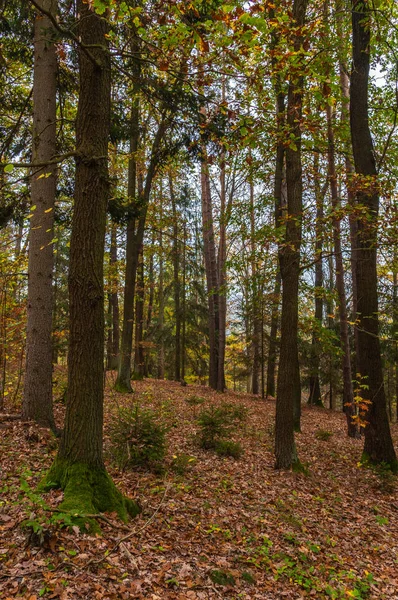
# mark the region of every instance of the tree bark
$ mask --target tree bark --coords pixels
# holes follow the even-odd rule
[[[111,238],[109,262],[110,274],[110,285],[111,289],[109,294],[110,318],[109,328],[110,340],[108,356],[108,369],[115,370],[118,368],[119,360],[120,334],[120,328],[119,305],[118,295],[117,250],[117,225],[112,222],[111,229]]]
[[[366,213],[358,219],[356,280],[358,297],[358,362],[362,399],[369,402],[365,416],[366,421],[364,451],[364,457],[374,463],[386,462],[394,471],[398,471],[398,464],[391,436],[386,407],[379,334],[377,278],[377,229],[379,206],[379,193],[376,166],[369,124],[368,109],[368,93],[371,34],[371,12],[367,0],[352,0],[352,26],[353,60],[350,93],[350,117],[351,135],[355,169],[357,176],[356,202]]]
[[[300,255],[302,220],[302,175],[301,152],[301,131],[303,83],[301,60],[297,72],[291,67],[288,95],[287,122],[289,133],[294,135],[294,147],[291,142],[286,151],[287,208],[285,238],[279,253],[282,287],[281,339],[277,389],[275,440],[276,468],[290,468],[298,461],[297,457],[293,430],[300,430],[301,394],[300,373],[298,355],[298,299],[300,268]],[[294,35],[294,50],[299,53],[303,43],[303,35],[301,29],[304,24],[308,0],[294,0],[293,15],[296,31]]]
[[[115,511],[125,520],[128,514],[136,515],[139,510],[136,504],[124,498],[116,488],[105,470],[103,458],[104,315],[103,267],[107,202],[109,191],[108,162],[108,142],[110,122],[110,55],[106,36],[108,29],[106,20],[98,16],[83,0],[78,0],[78,36],[84,46],[90,46],[90,59],[80,48],[79,55],[80,79],[78,107],[76,125],[76,149],[75,199],[71,234],[69,275],[70,325],[68,366],[68,395],[64,429],[57,457],[46,478],[47,487],[61,487],[64,491],[62,509],[90,513],[101,511]]]
[[[53,248],[54,226],[54,208],[56,188],[56,170],[54,165],[49,165],[43,169],[35,170],[31,176],[31,212],[29,242],[26,367],[22,411],[22,419],[27,420],[34,420],[41,425],[55,430],[52,400],[52,363],[53,277],[54,257]],[[49,17],[37,13],[35,20],[33,103],[33,139],[32,158],[33,162],[45,163],[56,155],[56,106],[57,60],[54,42],[55,30]],[[43,9],[55,15],[57,8],[55,0],[42,0]]]

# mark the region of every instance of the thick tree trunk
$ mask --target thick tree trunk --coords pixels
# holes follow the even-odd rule
[[[81,49],[79,53],[80,73],[79,101],[76,124],[76,163],[75,198],[70,249],[69,288],[70,331],[68,365],[68,397],[65,420],[65,426],[58,455],[46,479],[47,486],[64,488],[63,509],[91,513],[101,511],[117,511],[122,519],[126,519],[128,513],[137,514],[138,507],[119,493],[105,470],[103,456],[104,313],[103,267],[107,202],[109,191],[109,183],[107,159],[110,118],[110,55],[107,45],[107,22],[93,11],[83,1],[78,0],[79,17],[78,34],[83,45],[90,47],[91,60]]]
[[[379,195],[376,166],[368,118],[368,89],[370,58],[371,11],[367,0],[352,0],[353,54],[353,65],[351,77],[350,100],[351,111],[350,116],[351,133],[355,170],[358,177],[356,199],[359,206],[366,211],[362,218],[358,218],[356,279],[358,298],[358,365],[362,388],[361,393],[363,400],[369,402],[365,416],[366,422],[364,452],[365,458],[375,463],[383,462],[389,465],[394,471],[398,471],[398,463],[393,444],[387,415],[379,335],[377,277],[377,228],[379,205]]]
[[[349,437],[357,437],[359,432],[354,417],[355,413],[354,406],[354,396],[353,391],[349,335],[344,276],[344,269],[341,239],[341,230],[339,213],[341,206],[339,199],[335,161],[335,148],[333,124],[333,114],[332,107],[328,105],[327,110],[328,164],[328,175],[330,186],[331,198],[333,213],[333,236],[336,278],[336,286],[339,302],[338,310],[339,314],[340,341],[343,353],[341,358],[342,362],[343,384],[343,409],[346,415],[347,421],[347,430]]]
[[[25,380],[22,407],[22,419],[27,420],[34,420],[41,425],[55,430],[52,401],[52,368],[53,268],[54,207],[56,187],[56,171],[54,165],[49,165],[43,169],[34,169],[31,178],[31,205],[32,217],[30,221],[28,279],[27,331],[27,347]],[[55,31],[50,18],[37,13],[35,20],[33,101],[33,139],[32,158],[33,162],[46,162],[56,155],[56,106],[57,60],[55,46],[51,38],[55,36]],[[56,14],[56,0],[43,0],[42,5],[44,10]]]
[[[279,253],[282,282],[282,303],[280,356],[278,373],[275,436],[276,468],[289,468],[297,462],[297,457],[293,430],[300,430],[301,394],[300,373],[298,355],[298,299],[300,268],[300,255],[302,220],[302,176],[301,153],[301,131],[303,79],[300,73],[303,66],[299,65],[299,72],[291,72],[288,95],[287,122],[290,133],[294,135],[294,147],[291,143],[286,149],[287,214],[284,244]],[[294,50],[299,53],[303,43],[303,37],[300,29],[304,23],[308,0],[294,0],[293,17],[297,30],[294,35]]]

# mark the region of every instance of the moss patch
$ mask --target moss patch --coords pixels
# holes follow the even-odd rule
[[[57,458],[39,487],[40,491],[46,491],[59,488],[64,491],[64,499],[59,508],[64,511],[76,515],[79,526],[88,523],[91,530],[98,531],[100,526],[93,519],[85,518],[85,515],[90,515],[102,512],[116,512],[125,523],[129,515],[134,518],[141,510],[137,503],[122,495],[108,474],[105,469],[94,469],[83,463],[70,464],[68,461]]]
[[[123,382],[117,380],[114,386],[114,388],[116,392],[125,394],[130,393],[134,393],[134,392],[133,388],[128,386]]]

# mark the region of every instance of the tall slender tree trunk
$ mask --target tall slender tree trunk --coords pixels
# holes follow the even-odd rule
[[[163,253],[163,239],[162,230],[160,230],[159,235],[159,270],[158,303],[159,307],[158,328],[158,362],[157,375],[158,379],[164,379],[165,371],[164,342],[164,308],[165,304],[164,293],[164,276]],[[160,223],[162,223],[162,215],[160,215]]]
[[[31,177],[31,212],[29,242],[26,369],[22,409],[22,419],[27,420],[34,420],[41,425],[55,430],[52,400],[52,369],[53,265],[54,209],[56,186],[56,170],[54,165],[49,165],[43,169],[33,169]],[[48,161],[56,155],[56,106],[57,60],[54,42],[55,30],[49,17],[37,13],[35,20],[34,57],[32,157],[33,163]],[[42,8],[55,16],[57,8],[56,0],[43,0]]]
[[[117,490],[104,468],[103,453],[104,318],[104,301],[103,268],[107,203],[109,191],[108,160],[108,142],[110,123],[111,66],[107,38],[108,28],[107,21],[99,16],[82,0],[78,0],[78,35],[81,43],[90,48],[90,58],[79,48],[79,100],[76,124],[76,158],[75,197],[70,248],[69,291],[70,328],[68,366],[68,397],[66,409],[65,424],[58,455],[47,477],[47,486],[64,488],[63,508],[88,513],[103,511],[117,511],[122,518],[126,519],[128,513],[136,514],[139,508],[131,501],[127,501]]]
[[[119,392],[131,392],[131,362],[133,342],[134,307],[135,283],[139,251],[136,238],[136,217],[132,216],[128,222],[126,236],[126,257],[123,302],[123,321],[120,356],[118,374],[115,387]],[[138,206],[137,191],[137,153],[139,146],[139,117],[140,113],[139,96],[140,64],[135,61],[133,67],[134,74],[133,97],[130,125],[130,156],[128,166],[128,197],[130,206]],[[139,49],[138,42],[134,38],[133,49],[136,54]]]
[[[224,148],[221,154],[220,173],[220,214],[219,237],[218,262],[218,315],[219,319],[218,328],[218,360],[217,383],[217,390],[223,392],[226,386],[225,381],[225,358],[226,334],[227,296],[226,262],[227,256],[227,224],[226,187],[226,156]],[[225,101],[225,82],[223,79],[222,90],[222,100]]]
[[[181,326],[180,285],[180,253],[178,237],[179,233],[177,209],[172,176],[169,172],[169,187],[173,216],[173,251],[173,279],[174,297],[175,319],[175,345],[174,368],[174,377],[176,381],[181,381]]]
[[[145,362],[143,343],[144,323],[144,258],[143,251],[141,251],[139,257],[139,262],[137,272],[137,280],[135,298],[136,305],[135,314],[135,342],[134,365],[134,373],[135,377],[140,379],[144,378]]]
[[[210,184],[210,180],[207,156],[203,156],[201,167],[201,185],[202,207],[203,236],[205,265],[209,313],[208,319],[209,327],[209,384],[213,389],[217,389],[218,379],[218,352],[219,314],[218,279],[218,274],[214,233],[212,204]]]
[[[282,303],[280,356],[278,374],[276,411],[275,442],[276,468],[289,468],[298,461],[293,430],[300,430],[301,394],[300,373],[298,355],[298,299],[300,268],[300,255],[302,220],[302,175],[301,152],[301,131],[303,84],[303,78],[300,72],[303,68],[300,63],[298,73],[291,67],[288,96],[287,119],[290,134],[294,134],[294,147],[291,143],[286,149],[287,214],[284,244],[279,253],[279,257],[282,281]],[[299,53],[303,43],[303,35],[301,29],[304,24],[308,0],[294,0],[293,9],[294,24],[297,29],[294,35],[294,50]]]
[[[260,302],[260,292],[258,282],[258,274],[256,256],[255,221],[254,200],[254,188],[252,176],[250,176],[249,184],[250,188],[250,247],[251,279],[251,292],[252,334],[252,365],[251,392],[258,395],[260,391],[260,379],[261,357],[260,347],[261,341],[261,325]]]
[[[354,417],[355,413],[354,406],[350,349],[344,275],[344,269],[341,239],[341,230],[339,213],[341,206],[338,193],[337,176],[335,164],[335,148],[333,124],[333,108],[328,104],[326,109],[327,115],[328,159],[328,176],[330,184],[331,199],[333,212],[333,236],[336,278],[336,286],[339,302],[338,310],[339,314],[340,340],[343,353],[342,358],[343,388],[343,409],[346,415],[347,421],[347,430],[349,437],[357,437],[358,433],[358,429]]]
[[[112,222],[111,229],[111,238],[109,262],[110,274],[111,272],[110,282],[111,289],[109,295],[110,315],[110,322],[109,326],[110,340],[108,356],[108,368],[115,371],[118,367],[119,361],[120,333],[120,327],[119,304],[118,294],[117,251],[117,225]]]
[[[183,244],[182,267],[182,312],[181,316],[182,324],[181,347],[181,380],[183,384],[185,381],[185,375],[186,353],[186,246],[187,238],[186,223],[184,220],[183,231]]]
[[[358,219],[356,280],[358,297],[358,364],[362,387],[361,392],[362,398],[370,403],[365,416],[367,423],[365,429],[364,456],[373,463],[387,463],[394,471],[398,471],[398,464],[391,436],[386,407],[379,334],[377,276],[377,230],[379,206],[379,193],[375,158],[369,125],[368,104],[368,92],[371,38],[371,26],[372,14],[367,0],[352,0],[352,23],[353,61],[350,92],[350,121],[355,170],[358,177],[356,195],[356,201],[367,213]]]
[[[271,317],[270,332],[267,365],[266,388],[266,397],[275,397],[275,380],[278,349],[278,344],[277,339],[279,324],[279,313],[281,286],[281,276],[279,267],[277,267],[277,272],[276,272],[274,288],[272,296],[272,304]]]
[[[316,260],[315,267],[315,325],[312,336],[311,350],[309,394],[308,403],[312,405],[323,406],[320,385],[320,335],[322,326],[323,314],[323,263],[322,259],[323,245],[323,229],[324,209],[323,207],[324,195],[321,189],[320,181],[319,160],[319,155],[316,154],[314,160],[315,192],[316,205],[315,242],[315,256]]]

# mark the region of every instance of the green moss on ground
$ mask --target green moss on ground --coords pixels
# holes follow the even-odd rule
[[[134,517],[141,511],[140,506],[132,500],[124,496],[117,488],[105,469],[91,468],[87,465],[82,463],[70,464],[68,461],[56,458],[48,473],[40,485],[40,491],[46,491],[61,488],[64,492],[64,499],[59,508],[70,514],[77,513],[77,524],[81,526],[88,522],[91,531],[99,531],[99,527],[94,519],[85,518],[85,515],[91,515],[106,512],[116,512],[121,520],[126,522],[129,516]]]

